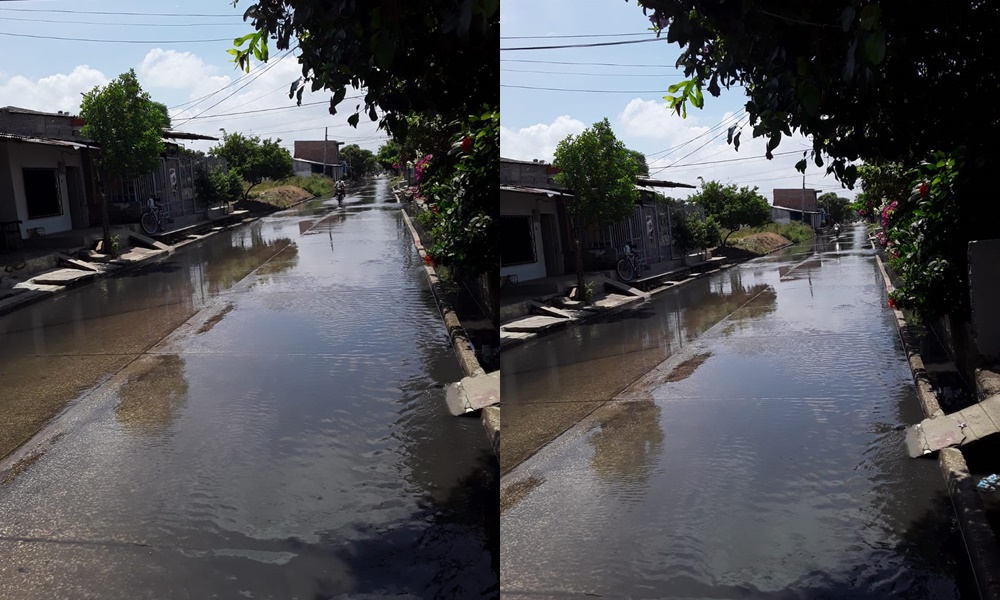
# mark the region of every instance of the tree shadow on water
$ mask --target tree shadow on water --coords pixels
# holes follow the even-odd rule
[[[332,536],[322,540],[321,545],[330,548],[334,559],[350,571],[350,589],[345,589],[344,578],[320,578],[316,583],[315,600],[368,594],[431,598],[491,598],[499,596],[499,511],[499,470],[496,458],[486,449],[476,458],[473,469],[453,486],[443,501],[435,501],[428,495],[421,499],[418,510],[402,519],[380,525],[356,524],[361,538],[345,542]]]

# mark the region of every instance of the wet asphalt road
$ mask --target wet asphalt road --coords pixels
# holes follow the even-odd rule
[[[864,228],[860,227],[722,272],[658,296],[643,308],[529,342],[502,357],[505,438],[503,454],[517,421],[521,440],[502,461],[501,576],[503,597],[720,598],[954,598],[969,594],[970,583],[964,550],[936,462],[907,459],[900,427],[922,418],[871,250],[864,249]]]
[[[341,210],[334,201],[314,201],[199,242],[143,269],[96,282],[0,319],[0,406],[9,417],[1,442],[16,446],[53,413],[64,411],[0,465],[0,589],[4,598],[323,598],[343,596],[495,597],[499,586],[498,469],[478,420],[448,417],[442,387],[462,377],[397,205],[392,203],[385,179],[350,194]]]

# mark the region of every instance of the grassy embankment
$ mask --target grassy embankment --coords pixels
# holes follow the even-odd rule
[[[791,242],[797,243],[813,238],[815,234],[811,227],[798,222],[794,222],[786,224],[771,223],[762,227],[754,228],[744,228],[733,232],[728,241],[730,246],[758,255],[766,254]]]
[[[250,203],[255,203],[259,206],[265,205],[274,209],[281,209],[286,208],[302,200],[314,197],[328,197],[333,195],[334,184],[332,179],[315,174],[308,177],[297,176],[281,181],[266,181],[259,184],[250,191]]]

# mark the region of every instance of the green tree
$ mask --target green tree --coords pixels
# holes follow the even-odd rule
[[[638,166],[623,143],[617,139],[606,118],[575,136],[570,135],[558,143],[555,153],[555,165],[561,170],[555,177],[556,182],[570,189],[575,197],[567,206],[575,221],[576,255],[578,290],[584,290],[582,231],[589,225],[615,223],[628,217],[634,212],[639,193],[635,185]]]
[[[341,159],[348,164],[347,170],[348,176],[352,179],[358,179],[364,176],[377,172],[378,168],[378,162],[373,153],[369,150],[360,148],[356,143],[342,147],[339,152]]]
[[[209,150],[209,155],[225,158],[230,171],[236,173],[249,185],[243,193],[243,199],[248,198],[251,189],[266,179],[277,180],[285,179],[293,175],[292,158],[288,150],[280,146],[280,140],[262,140],[259,136],[253,135],[245,136],[239,133],[224,134],[222,142]]]
[[[823,155],[833,159],[826,169],[850,184],[858,173],[849,163],[858,159],[867,161],[900,160],[913,164],[929,144],[949,154],[962,146],[974,151],[991,149],[1000,125],[1000,106],[981,106],[980,98],[996,96],[1000,89],[1000,76],[995,67],[995,24],[1000,21],[1000,4],[985,2],[964,3],[949,10],[944,23],[902,0],[884,0],[875,4],[858,0],[811,0],[789,4],[701,2],[694,0],[639,0],[656,29],[683,49],[677,63],[688,79],[670,87],[672,107],[684,114],[688,103],[701,108],[704,90],[717,97],[723,87],[737,86],[747,91],[746,108],[755,137],[766,136],[768,157],[796,129],[810,137],[816,166],[823,166]],[[955,110],[963,106],[975,106],[977,110]]]
[[[110,248],[111,244],[106,191],[108,185],[151,172],[158,166],[160,155],[163,151],[162,131],[167,124],[164,114],[142,89],[132,69],[102,87],[98,86],[83,95],[80,114],[86,123],[81,130],[82,135],[96,142],[102,149],[96,160],[101,173],[101,195],[104,248]]]
[[[854,220],[854,215],[852,214],[851,201],[847,198],[842,197],[833,192],[829,192],[819,196],[817,200],[818,207],[824,210],[829,220],[834,223],[848,222]]]
[[[639,151],[629,150],[630,157],[637,163],[637,174],[641,177],[649,177],[649,169],[645,155]]]
[[[766,199],[757,192],[758,188],[740,187],[733,185],[724,186],[716,181],[705,182],[699,191],[692,195],[687,199],[704,207],[707,217],[713,218],[718,225],[728,231],[722,241],[724,247],[730,235],[741,227],[760,227],[771,221],[770,206]]]
[[[256,31],[239,39],[231,53],[242,67],[248,69],[252,60],[268,60],[270,37],[279,51],[289,49],[297,39],[297,56],[302,68],[302,78],[291,86],[290,94],[301,98],[304,88],[331,90],[331,114],[346,97],[348,88],[366,91],[363,100],[349,102],[356,107],[348,122],[356,125],[363,112],[373,121],[380,119],[382,127],[394,135],[405,133],[409,114],[441,114],[446,122],[483,113],[481,106],[499,107],[499,64],[497,57],[500,29],[498,0],[402,2],[383,3],[348,0],[264,0],[249,4],[243,18],[251,22]]]
[[[384,144],[380,146],[376,154],[376,158],[378,162],[385,171],[393,170],[393,165],[398,165],[400,160],[400,150],[399,145],[395,140],[391,139]]]

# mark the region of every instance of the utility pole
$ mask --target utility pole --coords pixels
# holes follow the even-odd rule
[[[325,127],[324,138],[324,150],[323,157],[324,155],[323,166],[323,175],[327,177],[327,157],[328,135],[328,127]]]
[[[802,180],[801,203],[801,221],[805,224],[805,212],[804,208],[805,200],[805,176],[803,173]]]

